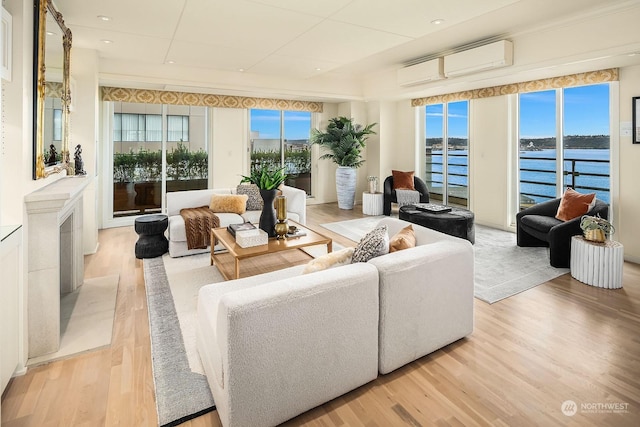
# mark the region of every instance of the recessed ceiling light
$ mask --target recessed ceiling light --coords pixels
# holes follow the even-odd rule
[[[439,19],[435,19],[431,21],[431,24],[435,25],[439,25],[443,23],[444,21],[444,19],[438,18]]]
[[[318,67],[314,69],[317,71],[321,71],[321,68]]]
[[[239,68],[238,70],[239,72],[243,72],[246,70],[243,68]]]
[[[110,21],[111,19],[110,17],[103,15],[99,15],[96,17],[100,20],[105,21]]]
[[[173,64],[176,62],[173,60],[167,60],[167,63],[169,64]]]
[[[110,44],[114,42],[111,40],[106,39],[102,39],[101,42],[105,44]]]

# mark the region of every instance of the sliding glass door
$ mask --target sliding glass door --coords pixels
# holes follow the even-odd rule
[[[535,204],[558,197],[562,194],[565,187],[571,187],[582,193],[594,192],[598,198],[606,202],[610,202],[610,96],[609,83],[519,94],[519,210]]]
[[[167,191],[178,191],[208,188],[207,107],[201,107],[116,102],[112,104],[112,168],[113,172],[112,201],[112,218],[138,215],[147,213],[162,212],[164,195]]]
[[[251,168],[265,163],[280,167],[284,167],[288,177],[286,184],[304,190],[309,197],[312,191],[311,180],[311,146],[309,141],[311,126],[311,112],[251,109],[250,114],[250,126],[251,131],[250,140]]]
[[[468,126],[468,101],[460,101],[443,104],[426,105],[425,173],[424,179],[430,192],[433,201],[464,207],[468,207],[468,157],[469,149]]]

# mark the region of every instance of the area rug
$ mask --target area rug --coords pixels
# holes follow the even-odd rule
[[[213,410],[215,406],[197,350],[195,332],[197,300],[198,290],[205,285],[225,281],[216,267],[210,265],[210,254],[202,254],[171,259],[166,253],[163,257],[144,259],[144,273],[149,315],[153,371],[156,393],[156,400],[159,425],[163,427],[175,426]],[[287,251],[241,261],[241,273],[245,269],[257,272],[274,270],[274,266],[286,267],[306,262],[312,257],[299,251]],[[304,249],[309,254],[315,257],[326,253],[326,246],[319,245]],[[334,250],[341,249],[340,245],[334,244]]]
[[[27,363],[29,367],[61,359],[107,346],[111,344],[117,292],[119,281],[119,274],[94,278],[85,279],[82,285],[73,292],[61,295],[60,302],[60,347],[57,352],[34,358],[29,359]]]
[[[516,234],[507,231],[476,225],[475,230],[475,243],[474,247],[475,261],[474,294],[476,298],[491,304],[532,288],[561,275],[567,273],[570,269],[554,268],[549,263],[548,248],[541,247],[527,248],[516,246]],[[372,217],[322,224],[327,229],[357,242],[384,217]]]

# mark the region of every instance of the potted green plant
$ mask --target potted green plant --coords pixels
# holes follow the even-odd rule
[[[256,185],[259,189],[263,202],[263,208],[259,222],[259,228],[265,231],[271,237],[275,237],[275,230],[276,218],[274,206],[274,200],[276,196],[278,187],[286,180],[287,176],[282,167],[278,168],[268,163],[254,166],[251,171],[249,176],[242,176],[241,183],[251,183]]]
[[[613,226],[609,221],[598,216],[593,216],[585,215],[581,217],[580,226],[583,231],[584,236],[586,240],[603,243],[615,230]]]
[[[354,123],[352,118],[342,116],[330,119],[325,132],[312,128],[310,140],[312,144],[317,144],[329,151],[321,156],[320,159],[330,159],[339,166],[336,172],[336,187],[338,198],[338,205],[340,209],[352,209],[355,199],[356,169],[364,163],[361,154],[368,136],[375,133],[372,129],[377,123],[364,126]]]

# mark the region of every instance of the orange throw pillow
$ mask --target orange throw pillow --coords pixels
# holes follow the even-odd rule
[[[412,248],[416,246],[416,239],[414,231],[412,225],[408,225],[392,237],[389,243],[389,253],[405,249]]]
[[[393,190],[401,189],[410,190],[415,190],[414,181],[414,171],[408,172],[404,172],[400,171],[392,170],[393,182]]]
[[[580,217],[588,212],[593,205],[595,198],[595,193],[583,194],[577,192],[571,188],[567,188],[563,195],[555,217],[559,220],[564,221],[568,221],[575,218]]]

